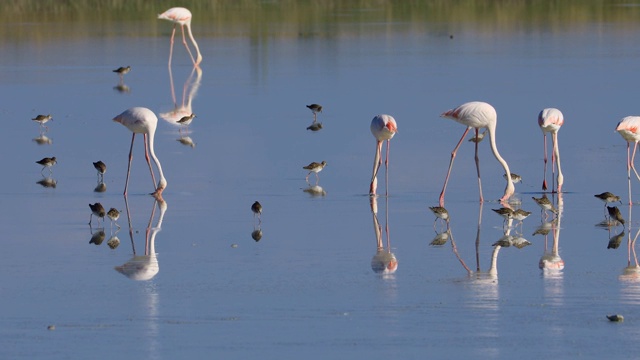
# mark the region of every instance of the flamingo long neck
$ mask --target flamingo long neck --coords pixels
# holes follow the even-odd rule
[[[160,161],[158,159],[155,154],[154,149],[154,139],[155,131],[153,131],[149,133],[149,151],[158,169],[160,177],[158,184],[158,188],[162,187],[163,189],[166,188],[167,182],[164,176]]]
[[[197,43],[195,39],[192,34],[190,23],[190,22],[186,24],[188,34],[197,52],[197,57],[195,65],[197,66],[202,61],[202,57]]]
[[[558,145],[557,132],[553,132],[552,135],[554,149],[553,149],[555,157],[557,162],[558,170],[558,175],[557,182],[558,192],[560,192],[563,184],[563,176],[561,168],[560,156],[559,149]]]
[[[507,163],[501,156],[499,153],[496,145],[495,136],[496,127],[494,123],[487,127],[489,133],[489,137],[491,148],[495,158],[498,160],[503,167],[505,171],[507,180],[507,187],[506,185],[504,196],[501,200],[507,200],[514,193],[515,189],[511,176],[511,172]]]

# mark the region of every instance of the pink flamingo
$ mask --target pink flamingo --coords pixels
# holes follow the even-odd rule
[[[502,202],[508,200],[510,196],[514,194],[514,187],[507,162],[501,157],[496,146],[495,135],[497,120],[497,115],[495,110],[490,104],[483,102],[468,102],[445,112],[440,117],[449,118],[468,127],[467,128],[451,154],[450,163],[445,181],[439,200],[440,207],[444,207],[444,198],[447,185],[456,153],[462,142],[470,129],[474,127],[476,139],[480,128],[487,128],[493,154],[503,167],[506,174],[507,185],[503,197],[499,200]],[[476,141],[475,146],[475,157],[480,195],[480,202],[484,202],[483,197],[480,173],[478,151],[478,144]]]
[[[629,201],[629,205],[632,205],[631,190],[631,180],[630,171],[632,168],[636,176],[640,181],[640,176],[636,170],[634,164],[634,160],[638,143],[640,140],[640,116],[629,116],[622,119],[617,125],[616,129],[625,140],[627,143],[627,163],[628,183]],[[630,154],[630,142],[634,142],[633,155]]]
[[[145,150],[145,157],[149,167],[154,185],[156,184],[154,173],[149,158],[149,151],[157,167],[160,175],[160,179],[153,195],[157,198],[162,199],[161,195],[163,191],[167,186],[167,182],[164,176],[160,162],[156,156],[154,150],[154,137],[158,120],[155,114],[149,109],[142,107],[136,107],[126,110],[112,120],[123,125],[133,132],[129,156],[129,160],[125,186],[124,195],[127,195],[128,184],[132,159],[133,144],[137,133],[143,134]]]
[[[387,145],[385,164],[386,172],[386,179],[385,184],[388,184],[388,161],[390,144],[390,140],[393,138],[397,131],[397,125],[395,119],[389,115],[377,115],[371,120],[370,130],[377,141],[375,158],[374,156],[373,171],[371,181],[369,194],[373,196],[376,195],[377,183],[377,174],[382,161],[381,156],[382,144],[386,139]]]
[[[560,110],[553,108],[546,108],[541,111],[538,117],[538,124],[543,132],[544,142],[544,177],[542,186],[542,190],[547,190],[546,174],[547,164],[547,149],[546,134],[551,132],[553,146],[552,161],[552,185],[555,177],[555,161],[557,161],[558,168],[557,185],[557,192],[560,194],[563,183],[563,175],[561,170],[560,155],[558,145],[557,134],[564,122],[563,115]]]
[[[171,43],[169,61],[169,67],[171,64],[173,47],[176,28],[178,24],[181,26],[182,37],[182,41],[190,56],[194,66],[198,66],[202,59],[198,46],[192,34],[190,25],[191,25],[192,14],[188,9],[181,7],[174,7],[158,15],[158,19],[163,19],[168,20],[174,23],[174,25],[170,42]],[[197,58],[195,61],[186,41],[184,31],[185,25],[187,28],[188,34],[197,52]]]

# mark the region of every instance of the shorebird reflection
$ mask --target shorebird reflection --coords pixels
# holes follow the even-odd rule
[[[382,232],[382,228],[379,222],[377,214],[378,214],[377,197],[370,197],[370,206],[372,214],[373,223],[375,236],[376,236],[376,252],[371,261],[371,268],[376,273],[385,276],[389,276],[395,273],[398,266],[398,262],[395,255],[391,251],[389,231],[388,210],[388,197],[385,197],[385,222],[386,248],[383,241]]]
[[[131,214],[127,196],[124,196],[129,230],[129,234],[133,251],[133,257],[123,265],[114,267],[114,269],[132,280],[143,281],[150,280],[158,274],[159,270],[159,264],[156,256],[155,247],[155,241],[157,233],[161,230],[162,224],[167,207],[167,203],[161,198],[154,198],[152,210],[145,233],[145,244],[144,255],[138,255],[135,248],[135,244],[133,236],[133,230],[131,218]],[[155,228],[153,222],[155,216],[156,204],[160,212]]]
[[[159,114],[159,116],[170,124],[178,127],[180,138],[176,140],[183,144],[192,146],[193,142],[187,135],[193,131],[189,129],[182,130],[183,125],[179,121],[185,117],[189,117],[194,113],[192,109],[192,102],[198,91],[201,83],[202,71],[199,67],[194,67],[191,73],[184,83],[181,102],[179,105],[176,98],[172,69],[168,67],[171,90],[171,94],[173,102],[173,110]]]
[[[48,145],[52,144],[52,139],[41,133],[38,137],[31,139],[39,145]]]
[[[311,195],[311,197],[321,197],[326,196],[326,192],[321,186],[317,185],[310,185],[302,190],[302,191]]]
[[[56,188],[57,184],[57,180],[56,180],[50,176],[47,177],[43,176],[43,178],[36,182],[38,184],[45,188]]]

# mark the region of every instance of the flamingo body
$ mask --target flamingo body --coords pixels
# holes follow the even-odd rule
[[[192,14],[188,9],[181,7],[174,7],[158,15],[158,19],[168,20],[174,23],[174,26],[170,42],[171,44],[169,60],[169,65],[171,65],[172,54],[175,32],[175,27],[180,24],[181,27],[182,37],[183,43],[189,54],[195,67],[203,60],[198,46],[191,32],[191,24]],[[184,27],[186,26],[188,34],[197,52],[197,58],[194,60],[192,53],[187,44],[184,33]]]
[[[370,129],[373,135],[377,139],[376,151],[374,159],[373,170],[370,186],[369,195],[376,195],[377,183],[377,174],[382,161],[381,156],[382,144],[386,139],[387,143],[387,150],[385,164],[387,171],[387,181],[388,179],[388,164],[390,141],[397,132],[397,124],[394,118],[389,115],[382,114],[374,117],[371,122]]]
[[[475,131],[476,138],[478,138],[479,129],[485,128],[488,133],[494,157],[499,161],[505,170],[507,183],[503,196],[499,201],[506,201],[513,194],[515,190],[508,164],[499,154],[496,144],[495,136],[497,121],[497,114],[493,106],[485,102],[474,101],[463,104],[455,108],[442,113],[441,117],[451,119],[467,127],[460,140],[452,152],[450,163],[447,175],[440,197],[440,206],[444,208],[444,196],[455,156],[457,151],[469,130],[473,128]],[[475,144],[475,156],[481,203],[483,198],[480,174],[478,152],[478,141]]]
[[[627,116],[620,121],[617,125],[616,130],[623,138],[627,143],[627,164],[628,182],[629,204],[630,206],[632,204],[631,191],[631,168],[634,172],[640,182],[640,176],[636,170],[634,164],[635,155],[638,143],[640,140],[640,116]],[[633,154],[630,153],[630,142],[634,143]]]
[[[167,182],[163,174],[161,164],[154,152],[154,137],[158,120],[153,111],[143,107],[136,107],[126,110],[112,120],[125,126],[133,133],[129,157],[129,162],[125,186],[124,195],[127,195],[127,191],[131,165],[133,145],[136,134],[143,134],[145,150],[145,158],[148,163],[154,185],[155,187],[155,178],[148,154],[150,153],[158,169],[160,177],[156,189],[153,194],[154,196],[161,197],[162,191],[167,187]]]
[[[555,162],[557,161],[558,166],[557,187],[557,192],[560,192],[563,184],[563,175],[561,170],[560,157],[558,145],[557,134],[564,122],[564,118],[562,112],[555,108],[545,108],[539,113],[538,120],[538,124],[543,133],[544,141],[544,176],[542,188],[543,190],[547,190],[546,176],[547,152],[546,139],[546,134],[550,133],[552,137],[553,148],[552,159],[552,175],[555,179]]]

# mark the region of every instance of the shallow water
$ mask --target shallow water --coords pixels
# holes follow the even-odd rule
[[[144,27],[132,20],[105,24],[123,33],[73,23],[74,34],[42,41],[21,27],[22,41],[0,44],[0,90],[5,131],[0,134],[5,173],[0,179],[0,211],[5,225],[0,280],[3,301],[0,352],[2,358],[134,357],[167,358],[213,354],[232,358],[279,357],[401,358],[427,354],[439,358],[470,356],[487,358],[561,356],[630,358],[635,347],[640,290],[632,245],[639,228],[627,205],[620,208],[631,224],[618,249],[606,249],[610,238],[624,229],[596,227],[604,218],[602,203],[592,195],[609,190],[627,199],[625,144],[613,128],[623,116],[636,114],[634,76],[638,72],[637,23],[587,20],[570,27],[544,28],[544,22],[502,27],[470,22],[342,18],[306,34],[268,27],[257,37],[230,26],[228,34],[202,16],[192,25],[204,58],[200,71],[194,71],[183,47],[176,42],[172,67],[167,68],[169,23],[139,22],[159,27],[158,35],[125,30]],[[443,246],[429,246],[436,235],[428,206],[436,206],[452,150],[465,128],[439,116],[441,112],[473,99],[487,101],[498,110],[498,147],[513,171],[523,176],[515,197],[531,213],[520,233],[533,244],[521,249],[491,247],[504,235],[501,218],[492,212],[504,187],[503,172],[484,141],[479,144],[485,203],[480,206],[471,144],[465,141],[457,156],[445,203],[452,217],[450,237]],[[110,119],[131,106],[147,106],[160,115],[183,106],[198,115],[186,131],[161,118],[154,145],[169,184],[161,204],[146,194],[153,190],[138,138],[127,200],[122,197],[131,133]],[[532,196],[539,197],[542,178],[542,136],[536,122],[538,112],[547,106],[562,109],[566,122],[559,134],[566,193],[549,197],[562,206],[561,216],[547,236],[533,234],[543,222]],[[392,141],[388,196],[376,199],[377,220],[367,193],[375,144],[368,127],[372,117],[380,113],[392,114],[400,130]],[[89,244],[98,229],[87,226],[90,202],[123,210],[118,233],[106,221],[101,245]],[[398,269],[381,275],[371,269],[380,241],[384,252],[391,248]],[[329,163],[319,175],[320,193],[310,193],[302,166],[323,159]],[[55,189],[38,184],[44,177],[35,161],[49,155],[59,158],[52,171]],[[38,146],[39,128],[31,119],[41,113],[55,116],[46,135],[51,142]],[[317,118],[325,127],[316,133],[306,130],[314,118],[305,105],[316,102],[325,108]],[[91,161],[106,162],[105,192],[94,192],[97,180]],[[118,92],[119,79],[111,70],[129,64],[133,70],[123,78],[129,92]],[[541,270],[539,264],[542,257],[565,261],[563,270]],[[249,207],[257,199],[264,205],[261,223],[254,219]],[[624,314],[624,323],[609,323],[605,314]],[[139,271],[114,270],[134,259]],[[106,245],[114,234],[121,242],[114,251]],[[263,235],[258,243],[250,235],[259,228]],[[611,7],[608,17],[625,11]],[[384,165],[378,182],[384,190]]]

